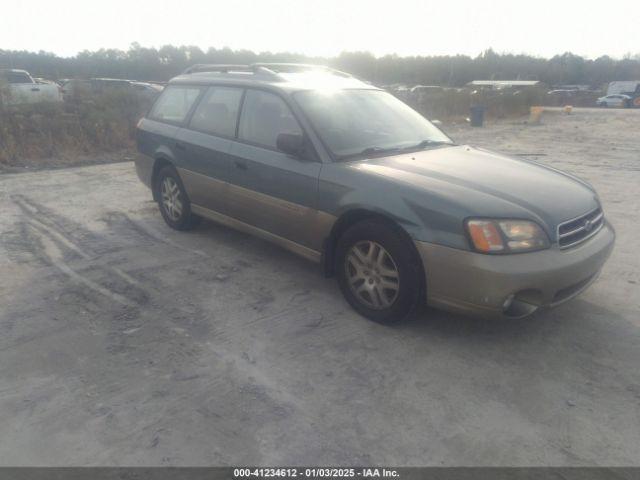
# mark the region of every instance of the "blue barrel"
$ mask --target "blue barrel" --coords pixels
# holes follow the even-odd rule
[[[473,127],[482,127],[484,120],[485,106],[472,106],[470,109],[470,125]]]

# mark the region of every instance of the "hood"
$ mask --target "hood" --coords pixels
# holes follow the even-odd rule
[[[469,210],[473,215],[502,217],[516,214],[524,209],[553,228],[559,223],[581,215],[598,206],[597,194],[589,184],[566,173],[535,163],[467,146],[456,146],[432,149],[400,155],[371,159],[356,163],[354,167],[429,191],[434,188],[440,189],[443,182],[456,187],[457,197],[464,197],[464,190],[469,190],[482,195],[470,195]],[[507,204],[517,208],[503,208]],[[463,198],[458,198],[459,203],[465,203]],[[487,200],[478,202],[479,198]]]

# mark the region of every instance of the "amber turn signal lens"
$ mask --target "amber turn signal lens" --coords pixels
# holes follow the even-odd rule
[[[475,247],[478,251],[487,253],[503,251],[505,247],[501,236],[496,226],[492,221],[480,220],[472,220],[467,223],[470,235]]]

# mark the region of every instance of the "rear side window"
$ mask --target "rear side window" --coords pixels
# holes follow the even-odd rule
[[[290,133],[303,134],[301,129],[289,108],[281,98],[274,94],[257,90],[248,90],[244,100],[239,129],[239,138],[248,142],[275,149],[277,136],[282,133]]]
[[[220,87],[211,87],[207,92],[199,104],[194,113],[189,126],[194,129],[215,135],[234,137],[241,98],[242,96],[242,90],[238,88]]]
[[[154,105],[149,115],[149,118],[172,123],[182,123],[185,119],[194,103],[201,92],[201,88],[188,86],[170,86],[165,89],[160,97]]]
[[[21,72],[7,72],[6,76],[8,83],[13,84],[17,84],[32,83],[31,79],[28,74]]]

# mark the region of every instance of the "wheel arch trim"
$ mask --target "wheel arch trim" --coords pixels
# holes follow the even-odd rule
[[[169,157],[161,152],[154,157],[152,170],[150,182],[153,198],[156,201],[158,201],[158,193],[155,187],[158,173],[163,167],[168,165],[171,166],[176,167]]]
[[[420,259],[419,253],[415,246],[414,240],[406,229],[392,216],[385,212],[370,209],[362,207],[354,207],[344,211],[336,219],[329,234],[325,239],[323,243],[322,256],[322,265],[325,276],[330,277],[334,275],[335,252],[338,240],[343,232],[356,223],[369,219],[378,219],[383,221],[405,238],[410,245],[418,259]],[[422,262],[419,262],[420,269],[423,269]]]

